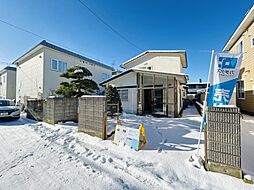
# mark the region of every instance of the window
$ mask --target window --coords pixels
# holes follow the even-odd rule
[[[60,72],[65,72],[67,68],[67,63],[65,62],[54,59],[52,59],[51,64],[51,70],[57,71]]]
[[[237,93],[237,98],[240,99],[245,99],[244,83],[244,80],[239,80],[237,84],[238,84]]]
[[[119,93],[121,101],[128,101],[128,90],[120,90]]]
[[[60,61],[58,62],[59,66],[59,69],[57,69],[61,72],[65,72],[67,68],[67,63]]]
[[[102,80],[105,80],[109,78],[110,77],[109,74],[105,73],[102,73]]]
[[[254,45],[254,38],[251,38],[251,46],[253,49]]]
[[[3,82],[4,84],[6,80],[6,76],[3,76]]]
[[[58,69],[58,61],[53,59],[52,58],[51,65],[51,69],[57,71]]]

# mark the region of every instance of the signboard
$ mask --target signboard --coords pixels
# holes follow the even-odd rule
[[[125,146],[127,146],[137,151],[143,143],[144,144],[145,144],[145,140],[144,127],[141,123],[141,125],[138,125],[138,128],[134,127],[129,127],[122,125],[117,124],[116,126],[114,139],[114,143],[118,145]]]

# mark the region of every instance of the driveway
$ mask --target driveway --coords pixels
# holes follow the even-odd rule
[[[243,114],[242,127],[242,166],[244,173],[251,174],[253,177],[254,175],[254,116],[244,115]]]

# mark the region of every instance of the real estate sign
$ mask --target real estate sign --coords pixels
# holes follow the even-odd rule
[[[238,79],[239,72],[242,59],[242,54],[219,53],[216,53],[214,59],[214,65],[213,63],[210,79],[209,96],[208,94],[207,106],[209,106],[228,105],[229,103],[234,90],[234,88]]]

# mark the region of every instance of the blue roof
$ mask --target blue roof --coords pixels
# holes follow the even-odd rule
[[[81,55],[68,50],[55,45],[50,43],[45,40],[42,41],[33,48],[26,53],[20,57],[20,58],[25,55],[29,52],[31,51],[40,45],[43,45],[44,46],[58,51],[64,53],[78,58],[89,62],[92,63],[93,63],[99,66],[109,69],[113,71],[114,70],[113,67],[111,67],[107,65],[94,60]],[[12,63],[15,63],[19,58],[17,59]]]

